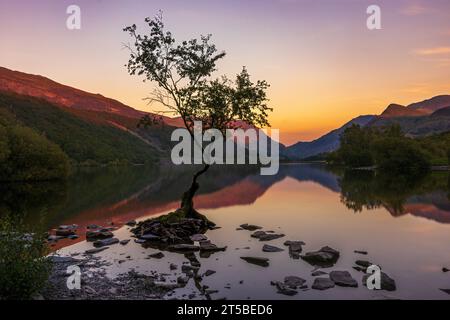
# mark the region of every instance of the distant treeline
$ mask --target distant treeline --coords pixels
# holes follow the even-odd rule
[[[352,168],[371,167],[375,167],[381,170],[400,173],[418,173],[429,170],[432,165],[448,165],[450,156],[450,132],[418,138],[407,137],[402,132],[400,126],[394,125],[385,128],[375,127],[361,127],[357,125],[353,125],[345,130],[341,136],[339,149],[331,153],[327,157],[327,161],[332,164],[337,164]]]

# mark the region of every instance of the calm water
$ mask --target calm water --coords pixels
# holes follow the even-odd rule
[[[370,172],[332,172],[319,165],[282,165],[277,176],[260,176],[255,168],[216,168],[202,177],[200,194],[195,199],[196,208],[222,228],[206,233],[213,243],[229,246],[226,251],[213,254],[208,258],[200,258],[202,272],[211,269],[218,273],[203,279],[202,284],[220,291],[212,298],[259,299],[373,299],[389,297],[405,299],[446,299],[450,297],[438,288],[450,288],[450,273],[442,273],[442,266],[450,267],[450,220],[449,181],[447,173],[437,173],[424,177],[410,178],[376,175]],[[2,211],[19,212],[24,218],[24,223],[45,225],[49,229],[62,224],[79,224],[82,228],[90,224],[107,225],[112,222],[119,228],[116,232],[118,239],[130,239],[130,231],[122,224],[132,219],[141,219],[168,212],[176,208],[181,194],[189,184],[192,170],[180,168],[163,169],[138,167],[126,169],[105,169],[77,173],[67,184],[11,185],[1,190],[0,207]],[[293,297],[287,297],[276,293],[276,289],[269,284],[272,279],[282,281],[285,276],[294,275],[307,279],[310,287],[314,279],[310,274],[314,268],[302,260],[290,259],[288,252],[266,253],[260,250],[265,243],[282,247],[285,240],[304,240],[303,252],[318,250],[326,244],[340,251],[341,256],[334,268],[322,269],[328,272],[332,270],[348,270],[360,284],[359,288],[334,288],[326,291],[306,290]],[[153,270],[170,273],[168,263],[182,264],[186,259],[181,254],[165,253],[163,260],[145,259],[155,249],[145,249],[131,241],[127,246],[115,245],[99,255],[113,262],[106,270],[112,276],[125,272],[132,268],[144,274]],[[363,274],[351,269],[357,259],[368,260],[381,266],[384,271],[397,281],[396,292],[371,291],[360,285]],[[267,230],[283,233],[287,236],[267,243],[250,237],[251,232],[235,230],[241,223],[251,223],[263,226]],[[81,239],[60,241],[53,249],[65,254],[83,251],[93,246]],[[240,256],[257,256],[270,258],[270,266],[265,268],[245,263]],[[187,287],[176,291],[177,296],[198,291],[191,279]],[[369,251],[367,256],[355,254],[354,250]],[[132,259],[118,264],[128,254]],[[178,270],[168,277],[176,278]]]

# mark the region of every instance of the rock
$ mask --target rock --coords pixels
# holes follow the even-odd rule
[[[212,270],[207,270],[204,274],[205,276],[209,276],[216,273],[216,271]]]
[[[134,242],[139,244],[143,244],[147,242],[146,241],[142,239],[135,239]]]
[[[319,290],[325,290],[331,288],[332,288],[336,285],[335,284],[331,279],[322,277],[318,277],[317,279],[316,277],[312,286],[312,289]]]
[[[73,235],[75,235],[75,231],[71,229],[58,229],[55,231],[55,235],[57,236],[66,237]]]
[[[382,272],[381,271],[380,280],[380,289],[374,289],[376,290],[396,291],[396,285],[395,280],[388,276],[386,273]],[[371,274],[367,274],[363,276],[363,278],[362,282],[364,286],[367,286],[367,281],[370,275]]]
[[[262,229],[262,227],[255,225],[247,224],[244,224],[240,225],[240,228],[250,231],[254,231],[260,229]]]
[[[86,234],[86,240],[89,241],[93,241],[111,238],[114,236],[112,232],[108,231],[87,231]]]
[[[173,270],[177,270],[178,268],[178,266],[176,264],[172,263],[169,265],[169,269],[173,271]]]
[[[368,267],[372,265],[372,263],[368,261],[362,260],[358,260],[354,263],[357,265],[367,269]]]
[[[123,239],[125,240],[121,240],[120,243],[122,245],[127,245],[130,241],[130,239]]]
[[[132,227],[136,225],[138,223],[134,220],[131,220],[127,222],[126,223],[127,226],[131,226]]]
[[[279,252],[284,251],[284,249],[278,248],[278,247],[265,244],[264,245],[262,249],[263,252]]]
[[[295,289],[302,286],[306,283],[306,280],[296,276],[288,276],[284,278],[284,284],[289,287],[293,289]]]
[[[196,251],[200,250],[200,247],[195,245],[187,244],[175,244],[177,245],[172,245],[167,248],[170,251]]]
[[[348,287],[358,287],[358,282],[354,279],[352,278],[351,274],[347,271],[333,271],[331,272],[330,273],[330,278],[337,286]]]
[[[445,267],[442,268],[442,272],[444,272],[445,273],[450,271],[450,269],[449,269]]]
[[[285,241],[283,245],[288,246],[289,250],[289,254],[291,258],[295,259],[299,259],[300,258],[300,254],[302,251],[302,246],[306,244],[302,241],[293,241],[287,240],[289,241]]]
[[[319,271],[315,271],[311,273],[311,277],[312,276],[314,277],[323,275],[327,274],[326,272],[318,270]]]
[[[318,251],[313,252],[309,252],[302,256],[300,257],[304,260],[311,264],[311,265],[318,266],[326,268],[327,267],[332,267],[337,261],[340,255],[338,251],[327,246],[322,248]]]
[[[191,240],[195,242],[196,240],[196,242],[205,241],[209,239],[205,236],[206,235],[201,234],[195,234],[190,237]]]
[[[94,247],[99,248],[97,247],[102,247],[112,245],[120,242],[119,241],[117,238],[109,238],[107,239],[97,240],[93,243]]]
[[[102,227],[95,224],[91,224],[87,226],[87,229],[99,229]]]
[[[204,241],[199,242],[200,246],[200,250],[203,251],[214,251],[212,252],[219,251],[225,251],[227,247],[219,247],[214,244],[213,244],[208,240]]]
[[[110,247],[100,247],[102,248],[98,248],[90,249],[86,251],[85,250],[85,254],[93,254],[98,253],[105,250],[109,248]]]
[[[264,267],[268,267],[269,265],[269,260],[268,258],[256,257],[240,257],[240,258],[249,263],[257,265]]]
[[[365,255],[369,254],[368,253],[367,251],[354,250],[354,253]]]
[[[177,283],[184,285],[188,283],[189,279],[189,277],[185,276],[179,276],[177,279]]]
[[[450,294],[450,289],[444,289],[440,288],[439,290],[440,290],[447,294]]]
[[[152,258],[161,259],[165,256],[164,255],[162,252],[156,252],[158,253],[149,254],[148,257]]]
[[[364,272],[365,274],[367,270],[368,269],[360,266],[353,266],[352,268],[355,270],[359,272]]]
[[[261,241],[269,241],[280,238],[285,236],[284,234],[280,234],[268,233],[264,231],[256,231],[250,236],[256,238],[257,238]]]
[[[289,296],[297,295],[298,291],[286,285],[285,284],[278,281],[274,283],[278,291],[278,293]]]
[[[70,235],[66,238],[73,240],[77,239],[80,237],[78,235],[74,234],[75,235]]]

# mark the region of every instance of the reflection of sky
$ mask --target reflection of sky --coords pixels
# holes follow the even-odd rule
[[[312,138],[360,114],[378,113],[390,102],[407,103],[448,92],[450,60],[450,3],[445,0],[358,1],[354,0],[331,1],[319,0],[208,1],[204,0],[148,1],[91,1],[22,0],[14,1],[0,0],[0,36],[2,43],[0,54],[0,65],[17,70],[44,75],[63,83],[116,98],[136,108],[148,108],[142,100],[150,90],[148,86],[128,75],[124,66],[128,53],[121,45],[129,39],[121,30],[124,26],[136,23],[141,26],[144,17],[154,15],[159,9],[163,10],[167,26],[180,38],[196,36],[201,33],[212,33],[218,46],[226,50],[228,55],[220,65],[222,72],[231,75],[238,72],[242,65],[246,65],[254,77],[267,79],[272,85],[270,91],[271,103],[276,108],[271,117],[272,126],[282,129],[282,140],[286,142]],[[70,4],[78,4],[82,10],[82,31],[70,31],[65,28],[66,8]],[[366,28],[366,7],[374,3],[380,4],[382,11],[382,30],[369,32]]]

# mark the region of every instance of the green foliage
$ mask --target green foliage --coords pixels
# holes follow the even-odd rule
[[[341,164],[347,167],[355,168],[375,166],[381,170],[392,172],[415,174],[429,170],[433,157],[433,151],[422,140],[405,137],[402,133],[399,126],[393,126],[386,128],[361,127],[357,125],[353,125],[345,130],[341,136],[341,144],[339,149],[328,156],[328,162],[335,164]]]
[[[108,121],[115,121],[114,117],[103,119],[104,114],[96,114],[85,112],[73,113],[69,110],[64,110],[43,100],[13,95],[0,94],[0,110],[7,111],[15,116],[17,120],[23,125],[31,128],[59,146],[70,158],[74,164],[102,165],[130,163],[135,164],[152,163],[156,161],[156,152],[149,144],[125,130],[113,127]]]
[[[0,116],[0,181],[34,181],[60,179],[66,178],[69,172],[69,159],[59,147],[47,139],[30,128],[18,124],[10,114],[9,115],[4,109]]]
[[[44,240],[44,234],[40,232],[33,232],[26,233],[16,226],[21,225],[19,221],[13,221],[8,214],[0,219],[0,299],[18,300],[29,299],[41,289],[45,286],[51,269],[50,261],[46,258],[47,250],[47,246]]]

